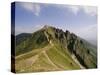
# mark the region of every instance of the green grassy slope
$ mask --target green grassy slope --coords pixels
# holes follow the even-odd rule
[[[69,31],[64,32],[60,29],[54,28],[55,27],[46,26],[45,27],[38,31],[28,35],[20,35],[15,37],[22,37],[18,39],[17,38],[16,51],[16,55],[15,68],[17,73],[22,72],[32,72],[49,71],[55,71],[68,70],[81,69],[80,65],[84,67],[85,68],[96,68],[97,66],[97,56],[95,52],[93,52],[97,50],[87,42],[85,40],[81,39],[74,34],[69,32]],[[72,58],[73,54],[75,57],[75,59]],[[24,40],[21,40],[22,39]]]
[[[22,41],[18,44],[16,44],[16,56],[27,52],[31,51],[32,49],[41,48],[48,44],[47,38],[45,36],[43,32],[43,30],[39,30],[41,31],[38,31],[32,34],[30,34],[30,37],[26,37],[26,36],[21,38],[21,39],[26,38],[23,40],[21,40]],[[15,37],[21,36],[23,35],[19,35]],[[18,41],[19,41],[19,40],[15,40]],[[17,42],[16,41],[16,43],[17,43]]]
[[[16,57],[16,72],[33,72],[48,71],[54,71],[65,70],[80,69],[79,65],[72,60],[71,56],[68,56],[70,55],[66,53],[64,54],[63,52],[59,51],[60,50],[56,48],[53,46],[49,45],[43,48],[33,50],[27,53],[25,53]]]

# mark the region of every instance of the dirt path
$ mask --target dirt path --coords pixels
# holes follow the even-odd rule
[[[33,65],[31,64],[35,63],[36,60],[38,60],[39,55],[42,55],[40,54],[47,50],[48,50],[53,46],[47,46],[45,47],[40,49],[36,49],[33,51],[31,51],[27,53],[20,55],[16,57],[16,60],[22,58],[26,55],[28,54],[28,55],[32,53],[37,50],[41,52],[37,53],[35,56],[28,57],[30,58],[23,59],[18,62],[18,64],[23,62],[22,61],[27,65],[28,64],[29,65]]]
[[[57,68],[59,67],[55,65],[48,56],[46,52],[47,51],[43,51],[43,53],[51,65],[52,64],[56,69],[60,69],[61,68]]]
[[[40,51],[38,54],[45,50],[50,49],[52,47],[48,45],[46,47],[38,49],[35,49],[29,52],[16,56],[16,60],[17,59],[28,54],[32,53],[36,51]]]
[[[26,59],[27,63],[31,65],[31,67],[33,63],[34,64],[36,60],[38,60],[39,55],[36,55],[28,59]]]

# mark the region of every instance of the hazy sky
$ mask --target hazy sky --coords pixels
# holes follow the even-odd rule
[[[15,29],[16,35],[24,32],[33,32],[39,29],[45,25],[53,25],[51,26],[57,27],[64,30],[65,32],[65,30],[69,30],[69,31],[74,33],[83,38],[91,40],[96,40],[97,36],[97,7],[93,6],[82,6],[70,5],[66,5],[50,4],[45,4],[35,3],[31,3],[17,2],[16,5],[15,23]]]

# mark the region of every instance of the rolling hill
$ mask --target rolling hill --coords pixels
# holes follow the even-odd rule
[[[97,66],[97,51],[96,47],[95,47],[85,40],[77,36],[73,33],[71,33],[68,31],[64,32],[63,30],[53,27],[49,26],[46,25],[41,29],[33,33],[23,33],[16,36],[16,50],[15,55],[16,53],[15,62],[15,67],[16,73],[27,72],[36,72],[49,71],[53,71],[70,70],[85,69],[96,68]]]

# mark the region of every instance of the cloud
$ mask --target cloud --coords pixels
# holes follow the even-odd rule
[[[83,12],[88,15],[92,16],[96,16],[97,14],[97,7],[95,6],[86,6],[74,5],[54,5],[52,6],[56,7],[60,9],[64,9],[66,11],[67,10],[74,14],[75,15],[77,15],[79,11]]]
[[[67,9],[76,15],[77,15],[80,10],[81,10],[86,14],[92,16],[98,15],[97,14],[97,7],[93,6],[77,6],[71,5],[73,6],[67,6]]]
[[[20,3],[21,6],[26,10],[30,12],[34,13],[34,15],[39,16],[40,12],[41,9],[39,4],[33,3],[35,4],[31,3]]]
[[[71,5],[73,6],[67,6],[67,9],[76,15],[80,9],[79,6],[75,6]]]
[[[86,26],[82,25],[80,26],[82,27],[77,26],[79,27],[73,27],[75,28],[71,27],[68,27],[68,30],[83,38],[87,40],[97,40],[97,25],[96,24],[94,25],[86,25],[88,26],[84,25]]]
[[[91,15],[92,16],[98,15],[97,14],[97,8],[96,7],[92,7],[88,6],[89,7],[84,6],[83,8],[84,12]]]

